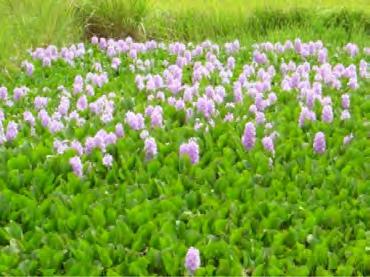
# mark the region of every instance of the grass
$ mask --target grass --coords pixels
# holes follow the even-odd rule
[[[31,47],[36,47],[51,44],[60,45],[81,39],[82,27],[77,21],[75,11],[70,2],[62,0],[21,0],[17,1],[5,0],[0,0],[0,27],[1,25],[0,36],[1,45],[0,58],[1,64],[5,63],[9,66],[13,66],[17,61],[16,57],[24,57],[25,50]]]
[[[343,8],[351,10],[361,10],[370,12],[370,5],[368,1],[364,0],[347,1],[329,0],[306,0],[308,1],[292,0],[287,1],[281,0],[266,0],[260,1],[256,0],[252,1],[246,0],[202,0],[198,1],[188,0],[169,0],[165,1],[158,1],[158,9],[174,12],[183,12],[192,9],[194,10],[209,11],[213,12],[218,11],[235,14],[253,14],[254,11],[260,9],[287,10],[306,8],[307,9],[330,9],[335,8],[339,9]]]
[[[129,35],[138,40],[150,39],[169,40],[177,39],[181,40],[200,41],[208,38],[219,41],[237,37],[244,41],[264,40],[274,37],[276,33],[292,34],[296,33],[306,39],[315,39],[319,37],[327,41],[343,42],[351,40],[363,44],[368,43],[370,34],[370,4],[366,0],[346,1],[340,2],[332,0],[319,1],[258,1],[224,0],[220,1],[210,0],[197,1],[185,0],[180,1],[120,0],[86,0],[82,1],[70,0],[22,0],[16,1],[0,0],[0,37],[1,45],[0,60],[2,65],[13,67],[21,60],[26,49],[52,43],[58,45],[83,40],[95,35],[110,37],[123,37]]]
[[[192,10],[187,11],[177,15],[169,14],[166,16],[158,14],[156,18],[149,20],[156,23],[151,26],[152,33],[149,34],[154,38],[156,37],[173,38],[183,40],[193,40],[198,41],[210,38],[216,41],[226,37],[250,38],[254,40],[268,39],[271,33],[276,31],[289,32],[292,30],[299,30],[300,36],[310,40],[319,37],[325,40],[333,34],[344,32],[346,33],[345,40],[351,40],[358,34],[365,38],[366,30],[369,30],[370,24],[369,17],[360,12],[345,10],[337,10],[325,11],[318,13],[306,9],[288,10],[256,10],[253,15],[245,17],[221,11],[215,13],[206,11],[204,13]],[[170,24],[164,24],[167,20]],[[330,32],[326,31],[330,28]]]
[[[88,0],[81,3],[76,1],[75,6],[83,23],[85,32],[84,33],[85,37],[90,37],[93,35],[108,37],[123,37],[130,36],[137,40],[143,39],[145,32],[143,24],[143,18],[147,15],[149,7],[147,0],[128,0],[124,1],[120,0],[100,0],[92,1]]]

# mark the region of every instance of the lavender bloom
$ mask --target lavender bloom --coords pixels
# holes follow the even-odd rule
[[[350,119],[351,116],[348,110],[343,110],[341,113],[341,120],[345,120]]]
[[[103,165],[108,168],[108,167],[112,167],[113,162],[113,158],[112,155],[108,154],[105,154],[102,160]]]
[[[125,120],[128,125],[134,130],[140,130],[144,128],[144,118],[141,113],[136,114],[130,111],[126,113],[126,115]]]
[[[101,49],[105,49],[107,46],[107,42],[105,38],[100,38],[99,43],[99,45]]]
[[[342,107],[345,109],[349,109],[350,105],[350,98],[348,94],[344,94],[343,96],[342,94],[341,101]]]
[[[323,64],[327,62],[328,58],[327,50],[326,48],[321,50],[318,53],[318,59],[320,64]]]
[[[265,150],[269,152],[274,153],[275,149],[274,151],[274,146],[273,139],[269,136],[267,136],[262,139],[262,143]]]
[[[302,107],[302,109],[299,118],[299,127],[302,127],[304,125],[305,121],[314,121],[316,120],[316,116],[315,112],[311,110],[306,107]]]
[[[344,49],[352,58],[356,56],[358,54],[359,50],[359,49],[357,45],[352,43],[348,43],[344,48]]]
[[[75,175],[82,177],[83,175],[83,168],[82,163],[80,157],[76,156],[71,158],[70,158],[69,162]]]
[[[91,39],[91,43],[95,45],[99,43],[99,39],[95,36],[94,35]]]
[[[235,58],[231,56],[227,59],[227,67],[231,70],[233,70],[235,66]]]
[[[349,89],[350,87],[353,91],[354,90],[358,89],[359,86],[356,78],[351,78],[348,82]]]
[[[253,148],[255,144],[256,138],[256,130],[254,125],[252,122],[248,122],[245,126],[244,133],[242,139],[242,143],[247,151]]]
[[[112,63],[111,65],[112,69],[117,70],[118,70],[121,63],[121,60],[117,57],[116,57],[112,59]]]
[[[51,59],[47,57],[44,57],[42,60],[42,66],[45,67],[50,67],[51,65]]]
[[[0,99],[5,100],[7,99],[8,91],[6,87],[2,86],[1,88],[0,86]]]
[[[249,109],[249,112],[254,114],[257,113],[258,109],[257,111],[257,108],[255,104],[253,104],[249,107],[248,111]]]
[[[156,154],[157,156],[157,145],[155,139],[151,137],[147,137],[145,140],[144,145],[145,155],[147,160],[152,159]]]
[[[23,114],[23,116],[24,120],[30,124],[32,126],[34,126],[35,122],[35,119],[31,112],[27,111],[26,110]]]
[[[179,151],[181,156],[187,155],[190,159],[192,164],[195,164],[199,162],[199,147],[195,139],[194,138],[190,138],[187,143],[183,143],[180,147],[180,149]]]
[[[221,103],[225,100],[224,99],[226,92],[225,88],[222,86],[217,86],[215,89],[215,93],[214,98],[215,102],[220,103]]]
[[[257,93],[255,97],[255,106],[257,107],[258,111],[262,111],[264,110],[266,106],[266,102],[264,101],[262,93]]]
[[[80,157],[83,153],[83,148],[82,144],[78,141],[77,140],[73,140],[71,143],[71,148],[75,150]]]
[[[22,64],[22,66],[25,70],[27,75],[30,76],[33,74],[34,70],[34,66],[33,64],[28,62],[29,61],[23,61]]]
[[[325,137],[324,133],[320,132],[317,132],[315,135],[313,145],[313,149],[314,147],[315,152],[321,154],[325,152],[326,148],[326,144]]]
[[[53,146],[56,152],[61,155],[62,154],[68,149],[68,147],[66,143],[66,142],[58,140],[60,139],[55,139],[53,143]]]
[[[333,120],[333,114],[332,107],[330,105],[326,105],[323,107],[322,114],[322,121],[327,123],[331,123]]]
[[[18,87],[13,90],[13,97],[15,101],[17,101],[21,98],[26,95],[27,91],[28,90],[24,87],[19,87],[18,89]]]
[[[70,102],[69,98],[68,98],[64,96],[63,97],[62,95],[61,100],[58,107],[58,111],[61,115],[65,115],[67,114],[70,107]]]
[[[352,133],[351,133],[343,138],[343,145],[346,145],[350,143],[354,137]]]
[[[239,82],[235,82],[233,86],[234,100],[235,103],[239,103],[243,101],[243,97],[242,86]]]
[[[54,134],[62,130],[64,127],[63,123],[58,120],[57,120],[54,119],[49,122],[48,127],[50,131],[50,132]]]
[[[370,75],[368,75],[368,63],[364,60],[362,59],[360,62],[359,67],[360,77],[363,78],[370,78]],[[370,64],[369,62],[369,66],[370,68]]]
[[[116,124],[115,129],[115,133],[118,138],[119,136],[119,138],[124,136],[124,132],[123,125],[121,123],[117,123],[119,124]]]
[[[48,99],[47,97],[43,97],[37,96],[36,98],[35,96],[34,103],[35,109],[40,110],[45,107],[46,107],[48,103]]]
[[[314,106],[314,102],[316,98],[316,96],[313,90],[307,90],[306,93],[306,106],[307,104],[308,108],[312,108]]]
[[[104,139],[104,143],[107,145],[114,144],[117,142],[117,137],[115,133],[113,132],[109,132],[109,133],[105,135]]]
[[[258,110],[255,114],[256,118],[256,124],[260,125],[261,124],[265,123],[266,120],[265,115],[263,112],[258,112]]]
[[[4,134],[4,130],[2,122],[0,120],[0,145],[4,144],[6,142],[6,138]]]
[[[268,60],[266,54],[262,53],[258,51],[255,51],[253,54],[253,59],[256,63],[260,64],[264,64],[267,63]]]
[[[187,252],[185,260],[185,266],[189,273],[193,275],[195,271],[199,268],[201,263],[199,250],[193,247],[190,247]]]
[[[79,75],[77,75],[74,80],[73,89],[73,91],[75,94],[80,93],[83,91],[83,78]]]
[[[182,99],[178,99],[175,104],[176,111],[177,110],[183,110],[185,107],[185,103]]]
[[[160,106],[156,106],[153,110],[150,116],[151,118],[151,125],[153,128],[156,127],[161,127],[163,126],[163,122],[162,109]]]
[[[87,86],[85,87],[87,95],[92,96],[94,95],[94,87],[92,85],[88,84],[89,85],[85,85]]]
[[[167,101],[169,105],[174,106],[175,106],[176,102],[176,99],[172,96],[168,98]]]
[[[11,121],[10,121],[7,126],[7,130],[5,136],[5,137],[7,141],[11,141],[15,139],[18,133],[18,126],[15,122]]]
[[[268,97],[269,105],[273,104],[277,101],[277,97],[275,93],[274,92],[270,92],[272,93],[269,93]]]
[[[234,116],[232,112],[231,114],[230,112],[226,114],[224,118],[224,122],[232,122],[234,120]]]
[[[82,111],[86,109],[87,109],[88,105],[88,101],[86,96],[84,95],[82,95],[78,100],[76,104],[78,110]]]
[[[207,97],[204,96],[199,98],[196,104],[198,112],[201,112],[207,118],[211,117],[211,116],[215,111],[215,106],[213,100],[207,98]]]
[[[141,131],[139,136],[140,136],[141,139],[144,140],[149,137],[149,132],[148,131],[144,129],[144,130]]]
[[[50,118],[47,112],[43,109],[39,111],[38,116],[38,117],[41,121],[41,123],[43,127],[47,127],[50,121]]]

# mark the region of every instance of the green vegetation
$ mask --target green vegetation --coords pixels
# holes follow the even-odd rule
[[[60,45],[81,39],[82,27],[77,21],[75,11],[73,7],[68,1],[62,0],[21,0],[17,1],[7,0],[0,0],[0,45],[1,49],[0,54],[0,63],[13,66],[19,63],[19,57],[24,57],[26,50],[32,47],[44,46],[53,43],[53,44]],[[17,59],[17,62],[11,62]]]
[[[185,112],[157,99],[148,103],[147,96],[156,92],[151,90],[139,91],[134,81],[137,74],[162,74],[167,67],[162,62],[176,63],[177,55],[170,55],[167,50],[157,49],[139,54],[139,59],[154,59],[155,63],[146,71],[124,53],[117,56],[123,61],[118,71],[111,68],[111,60],[103,49],[87,44],[88,55],[76,59],[73,67],[61,59],[53,61],[52,67],[42,67],[40,61],[35,61],[35,70],[31,78],[23,73],[16,74],[11,82],[3,83],[10,89],[26,85],[31,91],[9,107],[0,102],[5,113],[4,127],[12,120],[20,125],[18,136],[0,147],[0,271],[7,275],[146,275],[150,274],[173,275],[185,274],[184,259],[187,247],[194,246],[200,249],[202,263],[196,275],[240,275],[246,273],[255,275],[369,275],[368,232],[370,227],[369,186],[369,166],[365,158],[369,151],[366,125],[369,104],[366,100],[369,84],[366,79],[358,77],[359,89],[354,91],[347,86],[347,77],[339,78],[343,88],[339,91],[322,82],[323,96],[331,98],[335,120],[329,124],[320,120],[321,104],[317,100],[313,108],[318,120],[298,127],[300,107],[297,101],[298,90],[287,91],[280,86],[283,76],[279,70],[282,61],[318,65],[316,55],[304,58],[292,51],[282,54],[269,53],[269,64],[275,67],[277,73],[270,83],[278,98],[278,102],[265,110],[266,118],[278,133],[275,155],[265,150],[259,140],[272,130],[257,124],[257,144],[247,152],[241,141],[245,121],[255,120],[248,110],[254,99],[244,92],[244,100],[231,109],[224,103],[216,105],[220,115],[214,114],[215,128],[194,130],[195,117],[185,120]],[[164,128],[150,128],[150,119],[146,117],[146,128],[158,143],[158,154],[150,160],[145,159],[144,144],[137,131],[132,130],[126,122],[124,136],[105,149],[114,157],[112,168],[102,164],[102,150],[98,148],[81,156],[83,171],[81,178],[73,174],[69,161],[77,153],[70,148],[57,154],[54,142],[79,140],[84,146],[88,136],[94,136],[99,130],[114,131],[116,123],[124,123],[125,114],[130,110],[143,113],[149,104],[163,106]],[[90,104],[114,91],[115,114],[112,121],[104,123],[100,117],[89,110],[76,110],[77,100],[87,92],[75,93],[76,75],[87,76],[95,62],[100,62],[110,81],[101,87],[94,86],[95,94],[87,96]],[[48,97],[47,112],[51,115],[61,107],[66,94],[70,102],[69,110],[77,112],[87,122],[81,126],[63,116],[64,129],[54,134],[36,118],[33,136],[29,124],[23,121],[23,111],[30,111],[37,118],[36,97]],[[238,80],[244,65],[251,63],[252,48],[248,46],[234,55],[236,62],[231,84],[225,84],[225,102],[233,102],[233,83]],[[190,164],[189,159],[179,157],[179,146],[193,135],[198,139],[201,159],[198,164]],[[362,52],[353,58],[332,46],[328,48],[332,63],[358,64],[363,57]],[[326,151],[322,154],[314,153],[312,145],[314,134],[320,130],[326,134]],[[220,75],[217,70],[200,82],[199,94],[203,95],[206,87],[221,85]],[[346,121],[340,119],[342,93],[349,93],[351,118]],[[193,65],[183,67],[183,82],[190,87]],[[230,110],[239,121],[224,122],[223,118]],[[354,140],[343,146],[343,138],[350,133],[354,133]],[[229,55],[222,50],[217,56],[224,65]],[[204,125],[207,121],[201,113],[194,108],[195,115]],[[61,84],[71,93],[62,93],[57,89]],[[260,82],[259,77],[252,75],[248,82]],[[167,99],[172,95],[169,88],[163,87]],[[205,52],[193,61],[205,61]],[[261,64],[256,69],[267,70],[268,65]],[[129,69],[136,64],[136,74]]]
[[[364,0],[345,1],[327,0],[318,1],[176,0],[0,0],[0,276],[39,275],[118,275],[189,275],[184,264],[187,250],[192,246],[199,250],[201,262],[194,275],[253,276],[271,275],[312,276],[370,276],[370,182],[369,111],[370,3]],[[191,140],[199,149],[195,161],[181,150]],[[248,138],[253,144],[249,149],[244,142],[247,124],[255,129]],[[32,59],[26,49],[41,47]],[[94,35],[114,39],[90,42]],[[147,138],[152,139],[153,153],[148,154]],[[142,118],[141,127],[135,127],[137,114]],[[323,134],[324,142],[316,143],[317,133]],[[117,40],[128,35],[141,43],[134,43],[129,39]],[[265,146],[264,139],[272,144]]]
[[[16,1],[0,0],[0,39],[1,45],[0,60],[3,65],[15,65],[11,58],[19,58],[24,54],[26,49],[52,43],[58,45],[75,42],[88,38],[94,34],[106,37],[120,37],[129,35],[138,40],[143,40],[152,38],[167,41],[176,39],[194,41],[199,41],[207,38],[216,41],[224,41],[228,39],[237,37],[242,41],[266,40],[272,38],[279,39],[299,36],[305,39],[315,39],[319,37],[327,42],[336,42],[343,43],[349,40],[363,44],[369,40],[370,32],[370,3],[364,0],[346,1],[341,2],[330,0],[318,1],[260,1],[226,0],[218,1],[210,0],[196,1],[184,0],[180,1],[120,0],[86,0],[82,1],[70,0],[22,0]]]

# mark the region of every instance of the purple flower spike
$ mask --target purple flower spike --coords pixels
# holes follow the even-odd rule
[[[11,141],[15,139],[18,133],[18,126],[15,122],[11,121],[10,121],[7,126],[7,130],[5,136],[7,141]]]
[[[185,266],[189,273],[193,275],[196,270],[200,267],[201,262],[200,257],[199,250],[193,247],[190,247],[187,252],[185,260]]]
[[[124,136],[124,132],[123,125],[121,123],[117,123],[119,124],[116,124],[115,129],[115,133],[118,138],[120,138]]]
[[[102,160],[103,165],[108,168],[111,167],[112,167],[113,162],[113,158],[112,155],[108,154],[105,154]]]
[[[157,145],[155,139],[151,137],[147,137],[144,144],[145,144],[144,148],[146,157],[147,160],[151,159],[155,156],[157,155]]]
[[[76,156],[71,158],[70,158],[69,162],[75,175],[82,177],[83,175],[83,168],[82,163],[80,157]]]
[[[349,109],[350,105],[350,98],[348,94],[344,94],[343,96],[342,94],[341,101],[341,102],[343,109]]]
[[[322,114],[322,121],[327,123],[331,123],[333,120],[333,114],[332,107],[330,105],[326,105],[323,107]]]
[[[354,137],[354,136],[351,132],[350,134],[344,137],[343,140],[343,145],[346,145],[350,143]]]
[[[193,138],[191,138],[187,143],[183,143],[180,147],[180,156],[187,155],[188,155],[190,159],[192,164],[195,164],[199,162],[199,147],[195,139]]]
[[[242,138],[242,142],[246,150],[249,150],[253,148],[255,144],[256,138],[256,130],[254,125],[252,122],[248,122],[245,126],[244,133]]]
[[[273,139],[269,136],[267,136],[262,139],[262,143],[265,150],[271,153],[274,153],[275,152],[274,147]]]
[[[325,152],[326,148],[326,144],[325,137],[324,133],[320,132],[317,132],[315,136],[313,145],[315,152],[321,154]]]

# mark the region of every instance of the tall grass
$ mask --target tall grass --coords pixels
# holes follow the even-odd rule
[[[236,38],[253,41],[273,38],[277,40],[287,36],[291,38],[299,36],[305,39],[321,39],[338,43],[350,40],[364,44],[368,44],[370,35],[370,3],[366,0],[341,1],[335,0],[309,0],[305,1],[295,0],[265,0],[261,1],[237,0],[54,0],[0,0],[0,65],[5,66],[16,64],[22,58],[28,48],[52,44],[60,45],[89,38],[94,35],[114,38],[130,36],[137,40],[152,39],[167,40],[199,41],[205,39],[211,39],[217,41]]]
[[[145,29],[143,23],[144,19],[149,11],[149,0],[86,0],[84,1],[76,1],[75,7],[77,12],[82,20],[86,37],[89,37],[93,35],[108,37],[123,37],[130,36],[138,40],[145,38]]]
[[[74,9],[70,1],[62,0],[0,0],[0,40],[1,44],[0,59],[1,64],[11,66],[24,53],[26,49],[33,47],[42,46],[51,43],[59,45],[77,40],[82,36],[82,27],[78,22]]]
[[[228,38],[242,38],[247,37],[255,40],[268,38],[270,34],[277,31],[284,32],[294,29],[299,30],[299,36],[308,39],[324,39],[328,38],[333,39],[337,42],[347,41],[360,36],[365,40],[369,34],[370,28],[370,19],[369,14],[359,11],[354,11],[347,9],[321,9],[323,10],[302,8],[292,9],[259,9],[247,14],[243,14],[242,10],[237,10],[221,9],[215,7],[208,9],[195,9],[191,8],[170,12],[167,10],[158,10],[152,13],[146,22],[147,30],[147,35],[152,38],[190,40],[197,41],[209,38],[209,39],[218,40]],[[340,35],[337,39],[332,35],[343,31],[347,34],[344,36]]]
[[[367,0],[352,0],[348,1],[328,0],[304,0],[306,1],[298,0],[157,0],[156,5],[157,9],[175,12],[183,12],[191,9],[200,11],[215,10],[221,10],[229,12],[233,14],[241,13],[247,15],[254,13],[255,10],[264,10],[268,9],[277,10],[306,9],[334,9],[358,10],[370,12],[370,2]]]

